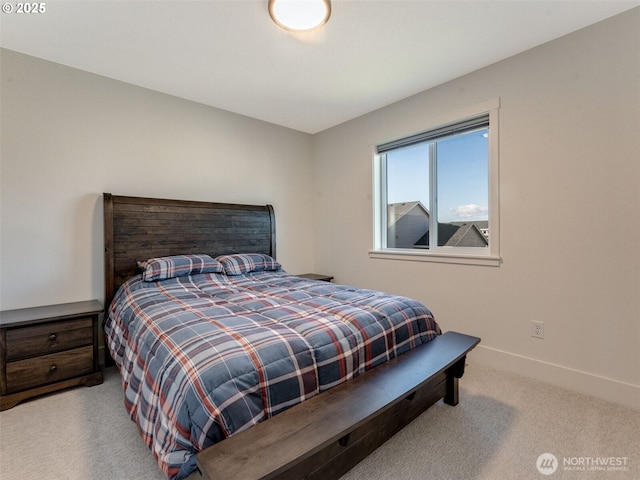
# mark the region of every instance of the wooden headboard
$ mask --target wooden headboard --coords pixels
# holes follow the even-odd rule
[[[105,309],[109,306],[119,286],[136,273],[138,261],[161,256],[202,253],[214,256],[233,253],[262,253],[275,257],[275,216],[271,204],[261,206],[174,200],[121,196],[104,193],[105,299]]]

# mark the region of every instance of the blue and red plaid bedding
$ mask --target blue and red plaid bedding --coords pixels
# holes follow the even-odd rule
[[[205,273],[175,277],[157,281],[143,281],[141,275],[130,279],[119,290],[111,306],[105,326],[109,350],[122,374],[126,408],[166,476],[177,479],[184,478],[195,469],[195,453],[350,378],[434,338],[441,332],[429,310],[417,301],[374,291],[303,279],[280,271],[261,271],[235,275]]]

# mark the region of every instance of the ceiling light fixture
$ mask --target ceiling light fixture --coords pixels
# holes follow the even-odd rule
[[[282,28],[289,31],[298,32],[306,32],[315,30],[321,28],[328,20],[331,14],[331,5],[330,0],[269,0],[268,5],[269,13],[275,23]]]

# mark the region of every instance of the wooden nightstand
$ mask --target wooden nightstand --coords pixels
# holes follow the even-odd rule
[[[28,398],[66,388],[79,385],[93,386],[102,383],[103,376],[98,360],[98,319],[103,306],[96,300],[5,311],[0,312],[0,410],[5,410]]]
[[[323,281],[330,282],[332,281],[334,277],[333,276],[317,274],[313,273],[306,273],[304,274],[299,274],[295,276],[299,276],[298,277],[310,279]]]

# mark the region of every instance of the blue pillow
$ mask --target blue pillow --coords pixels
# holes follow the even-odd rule
[[[245,273],[264,271],[278,271],[282,270],[282,266],[273,258],[264,254],[250,253],[248,254],[237,254],[218,256],[217,260],[223,265],[224,271],[227,275],[239,275]]]
[[[202,254],[195,254],[193,255],[182,255],[154,258],[148,260],[144,262],[138,262],[138,266],[143,270],[143,281],[154,281],[167,279],[180,276],[205,273],[224,273],[223,267],[219,262],[208,255]]]

